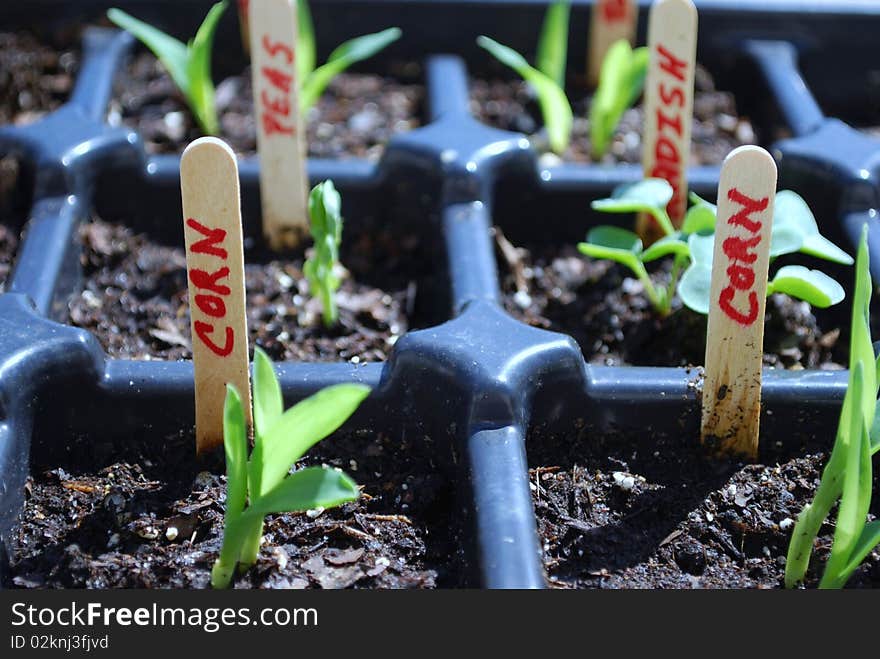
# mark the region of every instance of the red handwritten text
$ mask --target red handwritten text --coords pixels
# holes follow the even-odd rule
[[[659,70],[666,75],[659,76],[658,87],[655,91],[660,100],[654,119],[656,123],[656,141],[654,145],[647,145],[647,148],[654,148],[655,162],[649,176],[666,179],[673,188],[673,196],[667,208],[669,215],[674,219],[681,219],[686,212],[686,192],[681,184],[683,172],[683,159],[678,146],[683,135],[684,123],[689,118],[682,116],[686,98],[684,84],[687,78],[687,62],[676,57],[661,44],[657,46],[656,54],[660,59]]]
[[[228,279],[231,270],[225,264],[212,271],[195,268],[189,269],[189,280],[192,286],[199,291],[193,297],[196,308],[207,317],[221,320],[225,318],[227,309],[225,300],[231,293],[231,287],[221,282]],[[207,227],[193,218],[187,218],[186,225],[204,237],[192,244],[191,253],[213,256],[225,262],[229,256],[227,250],[221,246],[227,235],[226,230]],[[206,347],[219,357],[229,356],[234,348],[235,336],[233,329],[227,325],[222,329],[224,337],[220,344],[212,338],[216,325],[202,320],[195,320],[193,325],[196,336]]]
[[[610,23],[622,21],[628,17],[629,9],[629,4],[628,0],[603,0],[601,7],[602,15],[605,21]]]
[[[264,89],[260,95],[261,109],[261,119],[264,133],[267,137],[276,134],[290,136],[295,134],[295,123],[291,121],[291,113],[290,92],[294,82],[293,65],[295,58],[293,50],[286,44],[279,42],[273,42],[268,35],[264,35],[261,43],[264,51],[269,57],[280,61],[279,65],[263,66],[261,70],[261,74],[272,90]]]
[[[742,207],[728,219],[727,224],[740,227],[748,233],[749,237],[729,236],[722,244],[723,253],[729,260],[729,265],[726,271],[728,278],[728,284],[721,292],[718,300],[720,308],[730,318],[741,325],[748,327],[756,321],[759,313],[759,303],[757,294],[752,288],[756,279],[753,266],[757,259],[757,254],[752,251],[760,244],[762,238],[760,234],[762,223],[750,218],[752,214],[762,212],[768,208],[769,198],[755,200],[743,194],[736,187],[728,191],[728,199]],[[748,307],[745,311],[737,307],[736,300],[738,291],[744,294],[747,290],[746,300]]]

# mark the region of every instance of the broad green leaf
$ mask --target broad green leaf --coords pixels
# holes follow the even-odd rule
[[[248,475],[247,470],[248,459],[247,454],[247,431],[244,411],[240,395],[232,384],[227,384],[227,390],[224,406],[223,426],[227,479],[226,520],[235,519],[244,510],[247,500]]]
[[[773,224],[771,231],[771,236],[770,257],[773,258],[786,254],[798,252],[803,247],[803,236],[795,227],[783,224],[781,225]]]
[[[120,9],[113,8],[107,11],[108,18],[115,24],[133,35],[151,50],[163,65],[178,87],[185,93],[189,87],[188,58],[187,45],[156,28],[131,16]]]
[[[703,202],[691,207],[687,212],[681,229],[684,234],[692,234],[710,231],[714,231],[716,220],[716,209],[708,203]]]
[[[614,213],[647,212],[657,219],[665,234],[672,235],[675,231],[665,210],[673,194],[673,189],[667,181],[657,178],[649,178],[638,182],[619,186],[613,191],[611,198],[598,200],[591,203],[591,207],[595,210]]]
[[[564,91],[556,82],[540,71],[530,66],[524,58],[514,50],[487,37],[481,36],[476,40],[480,46],[488,51],[502,63],[516,71],[521,77],[533,87],[538,98],[551,149],[558,154],[564,152],[569,145],[573,120],[572,110]]]
[[[820,271],[811,269],[798,265],[789,265],[779,269],[774,277],[768,284],[768,293],[784,293],[796,298],[803,300],[818,308],[826,308],[842,301],[845,296],[844,290],[840,284]]]
[[[639,258],[642,248],[641,239],[634,233],[618,227],[610,226],[601,226],[593,229],[588,233],[587,242],[579,243],[578,248],[582,253],[593,258],[610,260],[620,263],[634,271],[638,269],[641,264]]]
[[[536,64],[538,69],[557,84],[560,88],[564,89],[569,27],[570,0],[556,0],[546,11],[541,34],[538,45]]]
[[[325,388],[286,411],[263,437],[263,442],[254,448],[252,461],[257,469],[254,473],[254,495],[258,497],[264,495],[279,484],[294,463],[298,460],[315,444],[339,428],[351,415],[370,392],[370,387],[357,384],[342,384]]]
[[[281,389],[273,368],[272,362],[262,349],[256,347],[254,351],[253,394],[255,443],[261,443],[262,438],[278,420],[283,412],[283,402]]]
[[[274,513],[295,512],[318,508],[330,508],[357,499],[359,495],[357,484],[345,474],[332,468],[316,467],[309,467],[290,474],[264,495],[257,498],[248,510],[256,514],[263,515]]]
[[[693,234],[688,237],[688,243],[691,259],[696,263],[703,264],[711,270],[714,257],[714,241],[715,233],[707,235]]]
[[[189,57],[187,69],[190,86],[187,92],[192,107],[202,130],[209,135],[215,135],[219,133],[219,124],[216,113],[215,100],[215,90],[212,78],[211,67],[212,48],[218,23],[226,8],[225,1],[214,4],[198,30],[196,36],[188,47]]]
[[[710,305],[711,273],[711,266],[703,262],[695,261],[684,271],[678,286],[678,294],[684,305],[696,312],[702,314],[708,314]]]
[[[847,265],[853,264],[852,257],[821,235],[815,217],[804,199],[794,191],[784,190],[777,193],[774,204],[774,227],[779,226],[791,227],[802,239],[802,245],[798,250],[804,253],[830,261]]]
[[[675,234],[665,236],[654,243],[650,246],[642,253],[641,258],[642,262],[646,263],[671,255],[683,257],[690,255],[690,250],[687,241],[685,240],[682,232],[676,232]]]
[[[689,194],[689,198],[690,202],[694,205],[704,205],[708,206],[717,217],[717,205],[711,203],[701,197],[695,192],[691,191]]]
[[[296,62],[298,81],[306,81],[314,70],[316,63],[316,50],[313,21],[307,0],[297,0],[297,29],[298,39],[296,57]]]
[[[358,37],[344,43],[333,51],[325,64],[315,69],[304,81],[301,91],[300,103],[301,111],[305,112],[317,101],[331,80],[340,73],[358,62],[371,57],[395,41],[399,39],[402,33],[399,28],[394,27],[379,32]]]

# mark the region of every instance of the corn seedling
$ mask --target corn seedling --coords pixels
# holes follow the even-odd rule
[[[110,20],[136,37],[154,53],[183,94],[202,131],[211,136],[220,132],[214,99],[215,93],[211,72],[211,55],[217,25],[226,8],[225,0],[211,8],[194,38],[186,44],[116,8],[109,10],[107,15]]]
[[[370,392],[369,386],[345,384],[328,387],[284,412],[281,389],[269,358],[257,347],[254,358],[253,392],[254,446],[248,460],[248,431],[240,395],[233,385],[227,385],[223,422],[227,477],[227,491],[223,541],[220,554],[212,569],[211,582],[214,588],[229,587],[237,565],[242,572],[255,563],[259,550],[265,516],[272,513],[293,512],[337,506],[356,499],[359,494],[357,485],[341,471],[327,467],[310,467],[288,472],[310,448],[339,428],[357,408]]]
[[[314,241],[314,254],[305,262],[304,272],[308,280],[312,295],[319,297],[322,303],[324,324],[329,328],[338,321],[338,311],[334,295],[340,284],[340,280],[336,272],[339,267],[339,248],[341,241],[343,221],[341,214],[341,198],[332,181],[328,180],[314,187],[309,195],[309,209],[311,233]]]
[[[665,180],[652,178],[617,188],[611,197],[593,202],[592,209],[610,213],[646,213],[655,218],[665,236],[645,250],[641,239],[634,232],[615,226],[599,226],[588,232],[587,241],[577,245],[580,251],[589,257],[615,261],[629,268],[641,282],[652,305],[660,315],[669,315],[676,290],[684,305],[701,314],[708,314],[717,207],[694,195],[681,229],[675,229],[666,210],[673,193],[672,187]],[[837,263],[852,265],[851,257],[820,234],[815,218],[804,200],[793,191],[779,191],[775,200],[770,253],[771,259],[799,252]],[[798,265],[787,265],[778,269],[768,285],[768,294],[783,293],[808,302],[815,307],[824,308],[842,301],[845,294],[841,285],[823,272]],[[647,272],[646,264],[667,257],[673,257],[672,269],[666,286],[656,286]],[[749,258],[749,244],[730,244],[729,249],[738,251],[744,261]]]
[[[880,362],[876,361],[870,331],[870,304],[872,284],[869,268],[866,226],[863,230],[857,257],[855,289],[853,303],[848,387],[843,403],[834,446],[813,500],[801,513],[794,528],[787,555],[785,585],[790,588],[801,582],[806,574],[815,539],[834,505],[839,504],[832,546],[819,586],[823,588],[842,588],[867,555],[880,543],[880,519],[867,523],[866,519],[872,498],[872,456],[880,450],[880,417],[877,413],[878,373]]]
[[[547,10],[538,44],[536,67],[532,67],[523,56],[514,50],[486,36],[479,36],[476,42],[502,63],[511,68],[531,86],[537,96],[551,149],[557,153],[565,152],[570,142],[573,119],[572,110],[564,90],[570,6],[569,0],[557,0]]]

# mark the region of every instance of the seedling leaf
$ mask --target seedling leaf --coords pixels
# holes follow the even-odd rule
[[[268,433],[264,435],[262,444],[255,447],[252,461],[259,471],[254,480],[255,496],[261,497],[278,485],[288,472],[289,468],[315,444],[339,428],[351,415],[370,392],[370,388],[360,384],[342,384],[325,388],[284,412]]]
[[[635,233],[613,226],[601,226],[593,229],[588,233],[587,242],[578,244],[578,249],[584,254],[597,259],[606,259],[615,261],[635,270],[639,264],[639,255],[642,251],[642,241]]]
[[[256,443],[260,443],[265,435],[277,421],[283,413],[283,402],[281,389],[273,369],[271,361],[262,349],[256,347],[254,351],[253,390],[255,437]]]
[[[402,33],[398,27],[392,27],[376,33],[361,36],[345,42],[333,51],[325,64],[314,70],[304,81],[301,92],[300,103],[301,109],[304,113],[318,100],[328,84],[334,77],[356,63],[371,57],[395,41],[399,39]]]
[[[689,255],[690,251],[687,241],[681,231],[676,233],[662,238],[654,243],[643,252],[641,256],[641,260],[646,263],[671,255],[685,257]]]
[[[316,62],[316,49],[313,23],[309,6],[307,0],[297,0],[297,26],[298,40],[296,56],[297,77],[301,81],[307,80],[314,70]]]
[[[610,144],[614,132],[624,112],[636,101],[643,91],[649,60],[649,52],[647,48],[640,48],[633,50],[626,39],[621,39],[612,44],[607,51],[601,67],[599,85],[593,98],[590,109],[590,136],[593,155],[598,159],[605,155]]]
[[[826,308],[842,301],[845,296],[845,292],[841,285],[833,279],[820,271],[811,269],[798,265],[789,265],[779,269],[768,285],[768,293],[785,293],[791,296],[808,302],[813,306],[820,308]]]
[[[538,98],[551,149],[558,154],[564,152],[569,145],[573,118],[572,110],[565,93],[555,81],[537,69],[530,66],[518,52],[485,36],[479,36],[476,42],[501,62],[514,70],[533,87]]]
[[[235,518],[244,510],[247,500],[247,489],[248,485],[247,470],[247,432],[244,411],[240,395],[233,385],[227,383],[227,391],[224,406],[224,444],[227,474],[227,496],[226,519]]]
[[[679,282],[678,293],[683,304],[694,311],[703,315],[709,314],[711,281],[711,266],[705,262],[695,261],[686,269]]]
[[[317,467],[309,467],[295,472],[285,478],[270,491],[256,500],[249,510],[261,515],[274,513],[304,511],[309,509],[334,507],[357,499],[359,492],[356,483],[344,473],[331,468]]]
[[[338,264],[343,222],[341,211],[341,197],[330,179],[314,187],[309,196],[309,209],[311,232],[314,242],[314,255],[304,263],[304,273],[308,279],[311,293],[322,301],[324,324],[329,327],[335,324],[338,318],[338,311],[335,299],[335,293],[341,283],[335,272]]]
[[[564,89],[569,26],[570,0],[556,0],[547,10],[538,44],[536,64],[538,69],[557,84],[560,88]]]
[[[774,232],[777,226],[786,227],[800,236],[801,244],[798,251],[826,260],[851,266],[854,262],[851,256],[821,235],[814,215],[804,199],[794,191],[784,190],[777,193],[774,205]]]
[[[685,234],[690,234],[704,232],[708,231],[712,232],[715,228],[717,210],[712,205],[702,202],[691,207],[686,214],[681,230]]]

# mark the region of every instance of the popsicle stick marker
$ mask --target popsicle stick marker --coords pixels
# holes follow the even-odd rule
[[[245,283],[239,182],[236,156],[225,143],[213,137],[205,137],[192,142],[182,154],[180,168],[195,383],[196,449],[200,453],[223,444],[223,411],[227,382],[236,385],[250,423],[250,399],[247,325],[245,313]]]
[[[587,65],[587,76],[589,85],[594,87],[598,84],[602,63],[609,47],[615,42],[621,39],[627,39],[633,46],[635,41],[638,12],[636,0],[596,0],[592,10],[590,25]]]
[[[289,0],[261,0],[250,2],[249,13],[252,71],[260,168],[260,184],[264,235],[274,249],[295,246],[308,229],[307,198],[307,176],[305,163],[306,143],[299,103],[299,83],[296,68],[296,48],[297,20],[296,3]]]
[[[246,54],[249,54],[250,50],[249,19],[249,10],[250,0],[237,0],[238,11],[243,49]]]
[[[768,152],[756,146],[743,146],[733,151],[723,163],[719,185],[717,221],[714,244],[703,390],[701,436],[703,443],[711,452],[757,458],[758,452],[764,323],[773,212],[777,178],[776,164]]]
[[[667,209],[675,227],[679,227],[686,213],[688,188],[687,169],[690,153],[698,20],[697,11],[691,0],[658,0],[652,6],[649,14],[648,43],[650,58],[644,93],[643,168],[645,177],[663,178],[672,185],[674,193]],[[638,218],[636,229],[646,245],[663,236],[654,219],[642,213]]]

